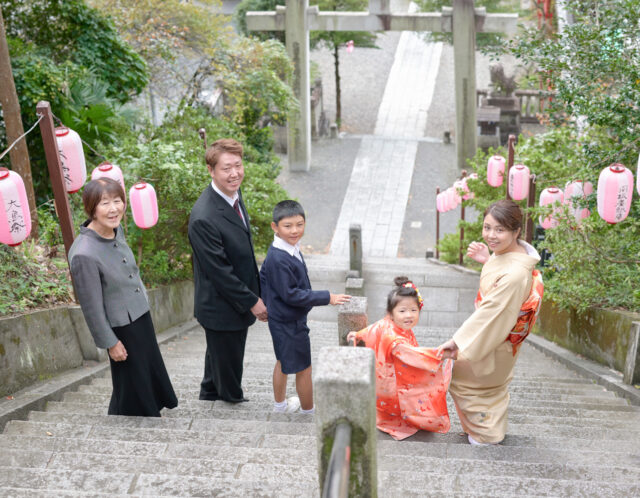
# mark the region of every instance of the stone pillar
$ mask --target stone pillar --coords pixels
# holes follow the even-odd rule
[[[338,313],[338,343],[343,346],[347,346],[346,335],[351,331],[359,331],[367,326],[367,298],[353,296],[350,301],[339,306]]]
[[[452,24],[454,55],[455,92],[456,102],[456,141],[457,165],[459,169],[467,168],[466,159],[475,155],[477,145],[476,128],[476,82],[475,59],[475,12],[473,0],[453,0],[453,15]]]
[[[629,342],[623,375],[623,380],[626,384],[633,385],[640,383],[640,322],[632,322],[629,338]]]
[[[337,424],[346,421],[351,425],[349,496],[377,497],[376,443],[377,439],[375,397],[375,358],[372,350],[368,348],[340,347],[325,347],[320,352],[313,374],[316,431],[318,444],[319,480],[321,489],[325,479]]]
[[[363,276],[362,267],[362,259],[363,255],[362,240],[362,229],[360,224],[351,224],[349,228],[349,243],[350,265],[350,270],[358,271],[360,276]]]
[[[309,68],[309,41],[307,17],[308,0],[286,0],[285,35],[287,52],[294,65],[293,86],[295,95],[299,102],[299,111],[291,114],[288,121],[288,161],[290,171],[309,171],[310,167],[311,135],[311,111],[310,107],[309,82],[310,77]]]
[[[353,296],[357,296],[364,297],[365,293],[364,288],[364,278],[355,278],[351,277],[346,279],[345,288],[345,293]]]

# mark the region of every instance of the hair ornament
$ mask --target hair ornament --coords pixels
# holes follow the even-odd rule
[[[415,290],[417,295],[419,305],[419,309],[422,310],[424,304],[423,299],[420,293],[420,292],[413,282],[409,281],[402,285],[406,288],[411,288]]]

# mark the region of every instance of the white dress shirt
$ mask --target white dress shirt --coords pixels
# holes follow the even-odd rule
[[[284,250],[292,256],[296,258],[300,261],[303,262],[299,247],[299,242],[294,246],[290,244],[282,239],[276,234],[274,234],[274,239],[273,246],[278,249]]]
[[[239,200],[239,195],[237,191],[235,192],[233,197],[230,197],[223,192],[215,185],[214,180],[211,183],[213,190],[217,193],[233,208],[236,200]],[[246,227],[246,221],[243,214],[242,209],[239,209],[241,218]]]

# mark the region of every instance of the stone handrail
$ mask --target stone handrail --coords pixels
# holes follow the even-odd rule
[[[372,349],[334,346],[323,348],[320,352],[313,376],[316,432],[318,444],[319,485],[323,487],[329,468],[330,454],[338,436],[336,428],[345,423],[351,428],[350,459],[348,487],[348,496],[377,497],[376,427],[374,355]]]
[[[525,89],[518,89],[513,93],[520,101],[521,116],[520,121],[527,123],[539,123],[537,114],[544,112],[548,102],[556,93],[552,91]],[[490,91],[482,88],[477,91],[477,105],[479,106],[482,98],[489,95]]]

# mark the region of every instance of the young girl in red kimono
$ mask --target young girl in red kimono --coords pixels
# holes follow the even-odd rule
[[[405,277],[398,277],[394,280],[395,286],[387,298],[387,315],[377,322],[358,332],[352,331],[347,336],[347,340],[363,344],[375,351],[377,427],[399,441],[414,434],[420,429],[434,432],[447,433],[450,427],[446,401],[446,393],[451,379],[452,361],[443,359],[435,354],[435,350],[419,347],[412,329],[418,322],[423,302],[416,286]]]

